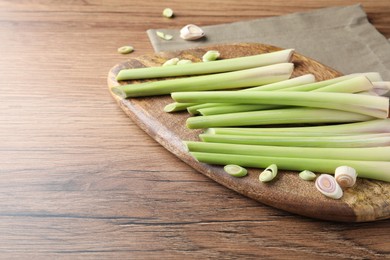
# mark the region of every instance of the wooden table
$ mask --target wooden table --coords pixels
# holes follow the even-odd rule
[[[0,0],[0,258],[26,259],[81,258],[150,259],[255,258],[259,257],[275,259],[308,258],[332,259],[336,258],[359,259],[390,258],[390,220],[369,223],[349,224],[326,222],[293,215],[258,203],[235,193],[199,174],[168,152],[143,132],[120,110],[107,90],[106,77],[110,67],[130,56],[122,56],[116,52],[117,47],[131,43],[135,48],[134,57],[154,51],[145,32],[149,28],[178,28],[185,24],[196,22],[200,26],[279,15],[329,6],[346,5],[361,2],[371,22],[382,33],[390,39],[390,0],[340,1],[268,1],[202,0],[190,1],[90,0],[69,0],[65,1],[33,0],[20,1]],[[177,14],[174,19],[162,18],[161,13],[165,7],[171,7]]]

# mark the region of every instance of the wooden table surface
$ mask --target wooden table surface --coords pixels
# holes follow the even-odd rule
[[[165,150],[136,126],[122,111],[109,94],[106,83],[107,72],[114,65],[127,58],[154,52],[146,34],[146,29],[163,27],[178,28],[189,23],[207,25],[280,15],[324,7],[361,3],[373,24],[381,33],[390,38],[390,0],[339,1],[333,0],[314,1],[198,0],[194,1],[122,0],[107,1],[99,0],[26,0],[20,1],[0,0],[0,259],[47,259],[60,258],[171,259],[238,258],[300,259],[304,258],[335,259],[371,259],[390,258],[390,220],[368,223],[350,224],[319,221],[295,215],[263,205],[229,190],[198,173]],[[136,50],[130,57],[117,54],[116,49],[125,44],[132,44]],[[177,15],[174,19],[162,18],[161,13],[165,7],[171,7]]]

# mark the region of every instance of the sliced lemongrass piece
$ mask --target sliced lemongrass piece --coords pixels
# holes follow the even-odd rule
[[[180,37],[185,40],[196,40],[205,36],[205,34],[203,30],[200,27],[193,24],[189,24],[185,26],[180,30]]]
[[[299,177],[304,180],[309,181],[311,181],[315,179],[316,178],[316,174],[311,171],[305,170],[303,172],[302,170],[299,174]]]
[[[182,59],[178,61],[177,65],[190,64],[192,63],[192,61],[188,59]]]
[[[270,65],[274,64],[290,62],[294,51],[293,49],[288,49],[284,50],[268,53],[264,53],[256,55],[227,59],[218,60],[209,63],[197,62],[183,66],[179,69],[170,67],[152,67],[128,69],[121,70],[118,74],[116,79],[120,80],[143,79],[152,78],[170,77],[183,76],[209,74],[233,71],[241,70]]]
[[[276,164],[271,164],[262,172],[261,172],[259,176],[259,180],[262,182],[268,182],[273,180],[276,176],[278,171],[277,166]]]
[[[202,92],[199,91],[195,92],[184,92],[172,93],[172,98],[177,102],[200,103],[198,102],[231,103],[275,105],[294,106],[300,106],[320,108],[333,109],[363,114],[379,118],[387,118],[389,110],[389,99],[385,97],[375,96],[366,96],[347,93],[331,93],[325,92],[320,95],[313,92],[302,92],[296,91],[292,92],[284,91],[264,91],[260,92],[226,91],[210,91]]]
[[[174,103],[169,103],[169,104],[165,106],[163,110],[166,112],[175,112],[182,111],[186,110],[189,106],[192,106],[196,104],[197,103],[184,103],[172,102]]]
[[[237,135],[199,134],[200,139],[205,142],[238,144],[257,145],[280,146],[310,147],[349,148],[367,147],[390,146],[390,133],[376,133],[374,134],[365,134],[345,136],[319,136],[314,138],[305,136],[260,136],[258,135],[254,136],[248,135],[243,136]]]
[[[216,50],[210,50],[206,52],[202,57],[202,61],[205,62],[213,61],[217,60],[220,56],[220,52]]]
[[[276,164],[279,169],[296,171],[309,170],[315,172],[333,174],[336,168],[341,165],[348,165],[351,167],[355,168],[361,178],[366,178],[390,182],[390,161],[373,161],[355,160],[333,159],[309,158],[286,157],[270,156],[257,156],[234,154],[208,153],[198,152],[190,152],[192,156],[200,162],[216,165],[236,164],[244,167],[261,168],[265,168],[272,164]]]
[[[230,175],[236,177],[242,177],[247,175],[247,170],[244,168],[238,165],[229,164],[229,165],[224,166],[224,171]]]
[[[237,71],[205,75],[174,79],[164,80],[134,84],[123,85],[112,87],[112,92],[123,98],[145,96],[170,94],[169,93],[180,91],[196,91],[241,88],[271,83],[287,79],[291,76],[294,66],[292,63],[280,63],[272,65]],[[190,66],[191,64],[182,66]]]
[[[126,54],[130,53],[134,51],[134,48],[131,46],[123,46],[117,49],[118,53],[125,54]]]
[[[316,188],[324,195],[330,198],[335,199],[339,199],[343,196],[343,192],[341,188],[337,182],[336,181],[334,177],[328,174],[322,174],[316,179],[315,184]]]
[[[172,58],[168,60],[163,63],[162,66],[169,66],[176,65],[178,63],[179,59],[180,58]]]
[[[172,18],[174,14],[173,10],[170,8],[165,8],[162,13],[163,16],[167,18]]]
[[[349,166],[340,166],[336,168],[335,173],[335,178],[338,184],[343,188],[348,188],[353,186],[356,182],[357,174],[355,169]]]
[[[247,128],[211,128],[207,130],[207,133],[212,134],[231,134],[246,135],[244,134],[254,135],[258,134],[263,135],[300,135],[304,136],[331,135],[346,135],[350,134],[373,133],[390,133],[390,119],[386,119],[378,119],[361,122],[341,124],[318,126],[292,127],[269,127]]]
[[[205,152],[210,153],[231,154],[260,156],[285,157],[331,159],[357,160],[364,161],[390,161],[390,146],[354,148],[332,148],[310,147],[288,146],[279,146],[259,145],[249,144],[251,145],[240,144],[220,143],[186,141],[184,142],[189,152]]]
[[[313,108],[287,108],[283,109],[277,109],[260,111],[256,111],[236,113],[216,115],[191,117],[186,120],[186,124],[189,129],[207,128],[216,127],[245,126],[274,125],[287,124],[300,124],[307,123],[311,124],[330,123],[342,123],[366,121],[375,119],[374,117],[343,111],[329,109]]]
[[[170,40],[174,37],[172,35],[164,33],[165,32],[160,31],[156,31],[156,35],[162,39],[166,40]]]

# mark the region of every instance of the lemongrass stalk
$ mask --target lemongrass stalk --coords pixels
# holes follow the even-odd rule
[[[193,141],[184,141],[185,146],[189,152],[198,152],[213,153],[246,155],[280,157],[312,158],[333,159],[355,160],[370,161],[390,161],[390,146],[352,148],[310,147],[288,146],[277,146],[245,144],[216,143]]]
[[[187,127],[191,129],[217,127],[240,126],[276,125],[285,124],[298,124],[307,123],[311,124],[332,123],[342,123],[366,121],[376,119],[373,117],[344,111],[318,108],[288,108],[284,109],[276,109],[272,110],[256,111],[217,115],[192,117],[188,118],[186,122]]]
[[[293,78],[277,82],[261,86],[254,87],[238,90],[239,91],[272,91],[286,89],[292,87],[306,84],[310,83],[315,82],[315,76],[312,74],[307,74]],[[217,106],[222,106],[225,104],[213,103],[202,103],[200,104],[196,104],[188,107],[187,110],[190,114],[194,115],[198,114],[198,109],[200,109]]]
[[[272,65],[244,70],[191,77],[157,81],[117,86],[112,88],[112,92],[123,98],[134,97],[157,95],[162,95],[177,91],[192,91],[215,90],[224,89],[241,88],[271,83],[288,79],[290,77],[294,67],[293,63],[280,63]]]
[[[270,86],[269,85],[245,89],[245,91],[263,91],[267,90],[300,91],[311,91],[328,92],[351,93],[355,93],[363,91],[371,90],[373,87],[369,77],[376,79],[372,74],[368,74],[368,77],[365,75],[353,74],[319,82],[303,84],[281,88]],[[215,103],[205,103],[199,105],[188,107],[188,112],[193,115],[199,114],[206,115],[210,115],[228,113],[232,113],[257,110],[275,108],[261,105],[235,104],[226,104],[226,105]]]
[[[289,146],[310,147],[351,147],[365,147],[386,146],[390,146],[390,133],[378,133],[376,134],[366,134],[342,136],[318,136],[314,138],[309,136],[276,136],[242,135],[200,134],[199,136],[201,140],[205,142],[238,144],[257,145]]]
[[[307,88],[308,85],[312,85],[314,84],[309,84],[286,88],[282,91],[301,91],[324,92],[351,93],[358,93],[358,92],[371,90],[373,86],[366,76],[357,76],[352,78],[348,79],[329,85],[317,88]],[[203,115],[212,115],[228,113],[233,113],[266,109],[270,109],[277,108],[277,106],[273,106],[260,104],[235,104],[231,104],[221,105],[211,105],[197,106],[189,107],[187,110],[191,113],[190,109],[196,108],[199,113]],[[217,103],[205,103],[208,104],[219,104]]]
[[[320,95],[312,92],[289,92],[285,91],[267,92],[248,92],[226,91],[209,91],[205,92],[180,92],[172,93],[172,98],[178,102],[203,102],[228,103],[257,104],[295,106],[299,106],[321,108],[333,109],[358,113],[379,118],[387,118],[389,107],[389,99],[381,96],[367,96],[344,93],[331,93],[325,92]]]
[[[200,162],[209,164],[218,165],[235,164],[244,167],[249,167],[265,169],[269,164],[276,164],[279,169],[296,171],[309,170],[315,172],[334,174],[335,169],[339,166],[346,165],[355,168],[358,173],[359,177],[385,181],[390,183],[390,162],[378,161],[362,161],[354,160],[332,159],[305,158],[287,157],[254,156],[246,155],[226,154],[212,153],[191,152],[191,155]]]
[[[290,135],[313,136],[345,135],[352,134],[375,133],[390,133],[390,119],[376,119],[363,122],[350,123],[342,124],[319,126],[293,127],[275,127],[243,128],[211,128],[207,129],[206,133],[211,134],[226,134],[249,135]]]
[[[212,63],[205,63],[201,62],[181,65],[179,70],[177,67],[152,67],[128,69],[121,70],[118,74],[116,80],[146,79],[153,78],[170,77],[181,76],[198,75],[224,72],[240,70],[264,66],[281,63],[290,62],[294,51],[293,49],[288,49],[269,53],[265,53],[256,55],[215,61]]]

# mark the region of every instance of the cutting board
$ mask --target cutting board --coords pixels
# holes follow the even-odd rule
[[[197,162],[185,149],[182,140],[199,140],[198,136],[203,130],[190,130],[186,128],[185,121],[189,116],[187,112],[167,113],[163,111],[164,106],[173,101],[169,96],[149,97],[141,98],[123,99],[111,93],[124,112],[142,129],[170,152],[198,171],[222,185],[239,193],[267,205],[293,213],[309,217],[326,220],[348,222],[364,222],[390,218],[390,183],[363,179],[358,179],[357,184],[352,188],[346,189],[341,200],[335,200],[325,197],[316,190],[314,183],[301,180],[296,172],[286,171],[280,171],[276,179],[270,183],[262,183],[258,182],[259,169],[249,169],[249,174],[243,178],[232,177],[224,172],[222,166],[215,166]],[[281,49],[270,45],[249,43],[238,43],[240,44],[217,45],[174,52],[164,52],[142,56],[137,58],[132,58],[114,66],[109,72],[108,77],[109,88],[122,84],[141,82],[143,80],[122,82],[117,82],[115,78],[121,69],[154,66],[159,66],[168,59],[175,57],[200,62],[203,54],[208,50],[218,50],[221,54],[221,59],[231,58],[275,51]],[[299,54],[295,52],[293,59],[295,66],[293,77],[309,73],[314,74],[317,80],[324,80],[340,76],[340,73],[314,60]]]

